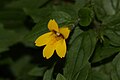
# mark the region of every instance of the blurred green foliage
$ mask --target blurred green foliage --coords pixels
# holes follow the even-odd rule
[[[1,0],[0,3],[0,80],[120,80],[120,0]],[[35,47],[34,42],[37,37],[48,31],[47,26],[49,19],[55,19],[60,27],[66,25],[72,28],[69,38],[66,40],[67,44],[67,52],[66,57],[61,59],[55,53],[51,58],[47,60],[48,59],[43,58],[42,53],[43,47]]]

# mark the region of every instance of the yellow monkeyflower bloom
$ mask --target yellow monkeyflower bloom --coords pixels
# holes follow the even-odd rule
[[[46,45],[44,49],[43,50],[43,57],[46,57],[46,59],[49,59],[53,54],[56,49],[57,56],[58,55],[60,58],[65,57],[66,51],[67,47],[66,49],[66,44],[65,39],[67,39],[69,35],[70,31],[68,27],[63,27],[59,28],[57,22],[53,19],[54,20],[51,19],[48,23],[48,30],[49,28],[50,32],[48,32],[40,36],[36,39],[35,44],[37,46],[41,46]]]

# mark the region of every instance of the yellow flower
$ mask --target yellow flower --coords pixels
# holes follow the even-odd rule
[[[50,32],[48,32],[38,37],[35,42],[36,46],[41,46],[46,45],[44,49],[43,50],[43,57],[46,57],[46,59],[49,59],[53,54],[56,49],[57,56],[58,55],[60,58],[65,57],[66,51],[67,47],[66,49],[66,44],[65,39],[67,39],[69,35],[70,31],[68,27],[63,27],[59,28],[58,25],[54,19],[53,20],[51,19],[48,23],[48,30],[49,28]]]

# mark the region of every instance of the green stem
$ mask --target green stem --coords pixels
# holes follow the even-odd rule
[[[80,20],[80,18],[78,18],[74,23],[73,25],[72,23],[72,27],[71,30],[73,30],[78,24]]]

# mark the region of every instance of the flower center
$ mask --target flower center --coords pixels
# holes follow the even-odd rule
[[[64,37],[60,32],[54,31],[52,32],[54,33],[57,40],[62,39],[64,39]]]
[[[58,32],[56,32],[56,35],[58,36],[62,35]]]

